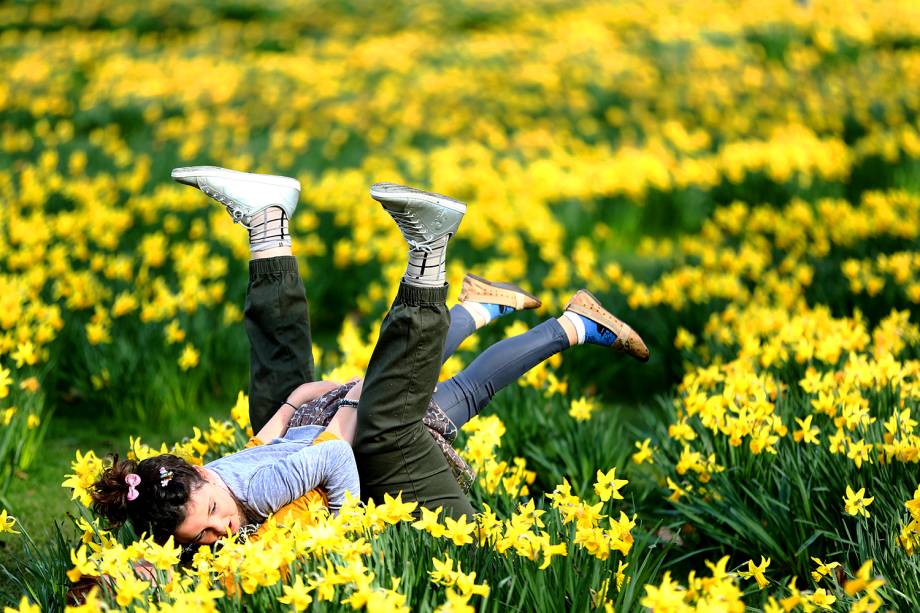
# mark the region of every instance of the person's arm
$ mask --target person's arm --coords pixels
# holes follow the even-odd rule
[[[274,438],[283,436],[288,429],[288,425],[296,407],[316,398],[341,385],[331,381],[318,381],[300,385],[288,396],[286,403],[281,406],[267,423],[255,434],[255,438],[264,441],[269,441]]]
[[[341,440],[330,440],[318,445],[307,446],[300,450],[285,457],[281,460],[260,469],[251,477],[248,501],[256,511],[266,516],[317,487],[322,485],[327,493],[330,511],[337,512],[345,501],[345,492],[349,490],[356,499],[360,496],[359,478],[353,453],[349,444]]]
[[[353,444],[357,421],[357,406],[353,406],[346,404],[342,404],[339,408],[326,428],[327,431],[334,434],[351,445]],[[359,379],[353,387],[348,392],[343,399],[347,400],[357,402],[360,397],[363,383],[363,379]]]

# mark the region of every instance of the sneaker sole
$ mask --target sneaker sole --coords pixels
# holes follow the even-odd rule
[[[539,298],[521,288],[514,284],[506,282],[494,282],[478,276],[468,272],[466,276],[476,282],[491,287],[516,293],[524,296],[537,303],[529,307],[520,307],[524,309],[533,309],[538,308],[543,305]],[[509,306],[516,307],[516,304],[506,304],[503,306]],[[459,297],[463,300],[463,294]]]
[[[283,176],[241,172],[214,166],[175,167],[171,172],[171,178],[178,181],[182,179],[190,179],[204,176],[219,177],[230,179],[240,179],[280,187],[295,189],[300,193],[301,185],[297,179]]]
[[[371,186],[370,193],[373,198],[384,203],[388,201],[405,198],[408,202],[409,199],[417,199],[440,206],[459,213],[466,213],[467,208],[466,204],[444,195],[432,192],[425,191],[393,183],[376,183]]]

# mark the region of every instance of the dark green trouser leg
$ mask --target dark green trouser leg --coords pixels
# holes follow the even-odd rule
[[[360,400],[354,450],[361,482],[362,497],[381,502],[385,492],[394,495],[402,491],[404,501],[415,501],[428,508],[444,507],[446,515],[457,517],[475,512],[454,478],[444,455],[422,422],[437,381],[449,318],[445,303],[447,288],[423,288],[401,284],[396,299],[385,319],[367,371]]]
[[[257,432],[266,423],[299,384],[313,381],[314,373],[308,306],[296,259],[292,256],[277,257],[251,260],[249,267],[250,277],[245,306],[245,325],[251,348],[249,403],[253,431]]]

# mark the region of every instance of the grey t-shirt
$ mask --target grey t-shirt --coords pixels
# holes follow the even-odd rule
[[[237,498],[247,503],[264,518],[318,486],[325,487],[331,512],[336,513],[345,501],[345,492],[349,490],[356,499],[360,496],[358,471],[351,446],[343,440],[331,440],[312,447],[312,442],[325,429],[321,426],[309,425],[290,428],[285,435],[266,444],[245,449],[208,463],[206,467],[217,473]]]

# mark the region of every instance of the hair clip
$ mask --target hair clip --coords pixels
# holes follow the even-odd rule
[[[162,487],[166,487],[169,482],[173,477],[173,471],[165,468],[161,466],[159,469],[159,475],[161,479],[160,483]]]
[[[141,478],[136,473],[130,473],[125,476],[125,482],[128,486],[127,501],[133,501],[138,497],[139,493],[135,487],[141,483]]]

